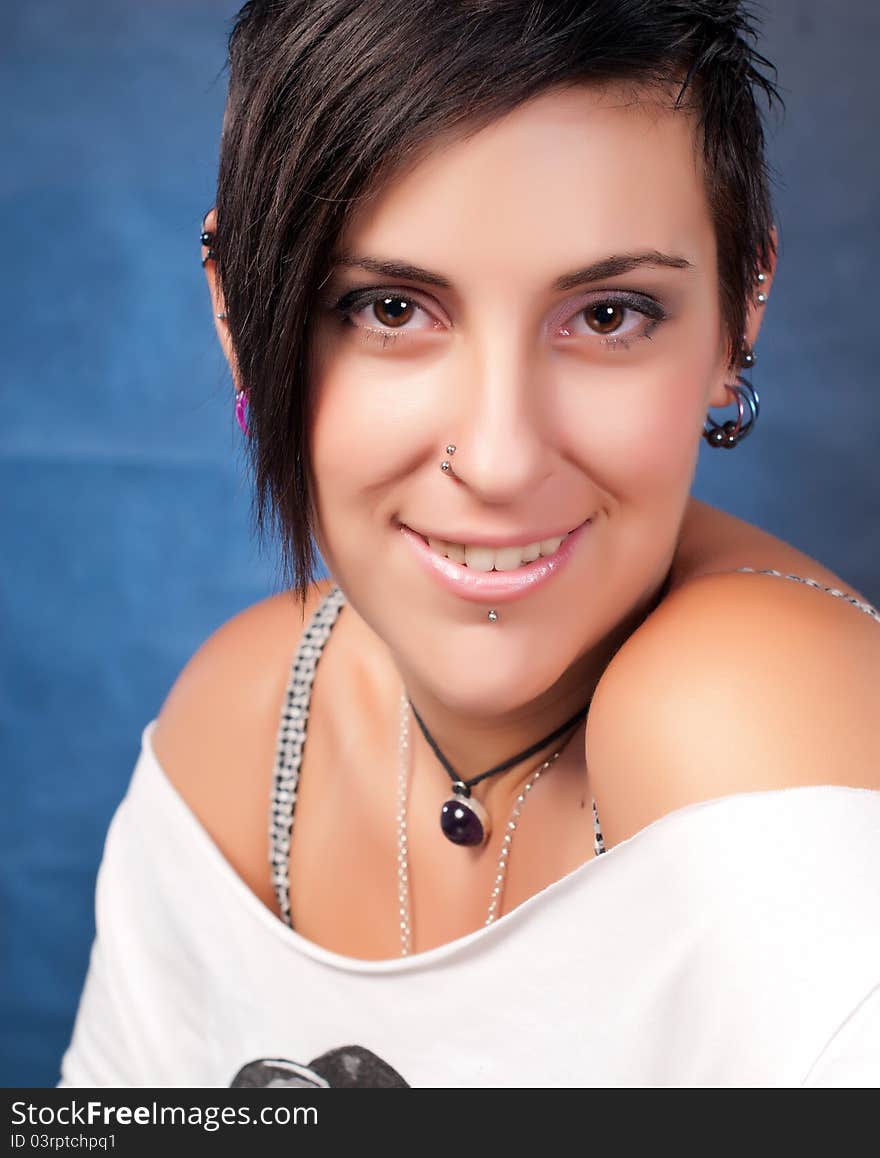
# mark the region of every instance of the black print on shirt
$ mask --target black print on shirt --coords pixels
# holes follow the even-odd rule
[[[238,1071],[230,1084],[231,1088],[408,1088],[408,1084],[390,1065],[366,1048],[354,1044],[328,1051],[304,1065],[285,1059],[260,1059],[247,1063]]]

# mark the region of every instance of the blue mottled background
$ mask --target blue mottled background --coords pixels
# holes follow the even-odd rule
[[[212,197],[223,98],[225,36],[237,5],[208,0],[70,3],[33,0],[3,5],[0,44],[2,402],[0,437],[3,555],[0,567],[0,1010],[0,1085],[53,1086],[71,1030],[93,934],[93,889],[106,827],[131,775],[143,725],[152,718],[185,660],[221,621],[275,589],[275,559],[259,557],[249,529],[249,495],[228,380],[215,338],[196,247],[200,220]],[[765,51],[778,65],[789,113],[770,125],[782,255],[753,377],[763,406],[757,431],[733,454],[702,449],[696,494],[787,539],[837,570],[875,603],[880,602],[880,391],[876,370],[876,270],[880,264],[880,152],[877,147],[880,8],[870,0],[775,0],[765,6]]]

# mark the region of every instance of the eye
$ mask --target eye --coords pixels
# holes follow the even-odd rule
[[[364,338],[380,341],[383,346],[413,332],[425,332],[438,328],[438,324],[419,303],[414,296],[404,291],[366,288],[349,291],[331,306],[342,319],[344,323],[360,331]]]
[[[594,300],[583,305],[558,331],[563,337],[576,339],[598,334],[602,346],[629,348],[633,341],[651,337],[654,331],[667,317],[665,310],[657,301],[644,295],[627,292]]]
[[[588,307],[584,312],[585,319],[590,328],[603,335],[611,333],[621,328],[627,312],[627,308],[616,302],[612,303],[601,303],[600,305]]]
[[[380,323],[394,328],[405,327],[408,321],[412,319],[418,307],[410,300],[400,297],[389,296],[375,299],[372,303],[373,314]]]

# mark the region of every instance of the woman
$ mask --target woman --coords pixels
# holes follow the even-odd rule
[[[292,587],[227,622],[190,661],[145,736],[133,780],[109,831],[98,887],[96,942],[61,1085],[784,1085],[877,1082],[880,780],[875,754],[880,615],[844,580],[796,549],[689,496],[700,442],[733,450],[758,420],[758,394],[748,379],[777,255],[756,93],[775,94],[738,3],[336,3],[245,4],[234,27],[216,206],[204,220],[202,258],[256,476],[259,526],[277,517]],[[333,578],[312,583],[316,546]],[[734,404],[736,416],[721,423],[708,410]]]

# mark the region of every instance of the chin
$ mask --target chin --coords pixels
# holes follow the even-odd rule
[[[397,653],[398,664],[409,671],[408,678],[417,680],[451,711],[463,718],[482,718],[499,717],[518,712],[544,695],[555,685],[577,658],[572,651],[556,651],[545,634],[520,629],[492,639],[485,638],[497,625],[487,624],[444,633],[443,639],[430,640],[427,633],[417,641],[409,637],[388,641]]]
[[[489,604],[452,600],[444,593],[437,596],[423,576],[397,564],[394,551],[385,568],[370,567],[366,558],[338,557],[339,566],[332,571],[354,610],[388,649],[405,682],[417,685],[461,717],[487,718],[516,712],[546,694],[588,649],[594,626],[595,609],[588,612],[580,595],[585,580],[573,572],[549,604],[545,597],[497,604],[498,621],[488,622]],[[572,604],[571,613],[560,619],[560,605]],[[579,607],[583,622],[578,623],[575,609]]]
[[[469,719],[482,720],[501,718],[519,713],[546,693],[555,681],[551,680],[544,684],[524,685],[512,685],[509,681],[488,683],[484,681],[474,680],[464,684],[460,681],[442,684],[433,679],[429,684],[433,694],[452,713],[463,720]]]

